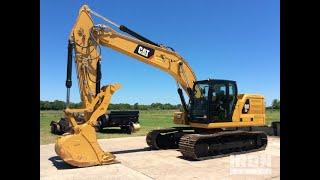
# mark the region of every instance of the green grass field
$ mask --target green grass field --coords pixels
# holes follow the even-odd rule
[[[139,119],[141,127],[140,131],[134,133],[130,135],[123,133],[121,133],[120,128],[106,128],[104,132],[100,133],[96,133],[98,138],[113,138],[117,137],[138,136],[142,136],[147,134],[150,130],[155,129],[166,128],[176,126],[173,122],[172,117],[173,119],[173,114],[176,110],[151,110],[149,111],[140,111]],[[57,121],[63,116],[63,111],[40,111],[40,144],[45,144],[54,143],[57,136],[50,133],[50,123],[52,120]],[[280,110],[268,110],[266,114],[267,122],[269,125],[273,121],[280,121]]]

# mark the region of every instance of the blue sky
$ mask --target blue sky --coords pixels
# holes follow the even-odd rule
[[[40,96],[41,100],[65,100],[66,94],[65,81],[66,77],[67,47],[68,36],[77,16],[78,11],[82,4],[88,4],[90,8],[117,23],[125,25],[155,42],[165,44],[173,48],[189,62],[199,80],[211,78],[233,80],[237,81],[239,93],[257,93],[265,96],[268,106],[274,98],[280,98],[280,15],[279,0],[199,0],[195,1],[189,0],[171,0],[151,1],[147,0],[129,1],[110,0],[106,1],[90,1],[40,0],[40,24]],[[161,71],[134,59],[103,47],[102,52],[102,85],[118,82],[124,86],[113,95],[112,103],[130,103],[149,104],[156,102],[177,104],[181,102],[176,91],[176,85],[172,77]],[[71,91],[71,101],[79,103],[80,99],[75,70],[73,68],[73,85]],[[100,19],[95,18],[96,23],[103,23]]]

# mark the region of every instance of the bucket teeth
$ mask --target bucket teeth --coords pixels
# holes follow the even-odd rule
[[[115,160],[116,156],[109,152],[105,152],[105,153],[102,158],[102,162],[103,164],[106,163],[110,162],[114,160]]]

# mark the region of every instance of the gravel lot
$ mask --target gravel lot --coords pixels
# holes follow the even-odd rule
[[[257,152],[248,153],[244,155],[235,156],[231,156],[220,158],[201,161],[190,161],[182,159],[180,151],[174,150],[164,150],[152,151],[148,150],[144,135],[143,137],[116,138],[104,140],[98,140],[101,146],[104,150],[113,152],[121,163],[116,164],[83,168],[74,168],[63,162],[56,154],[54,150],[54,144],[40,145],[40,177],[44,180],[55,179],[60,180],[69,179],[67,180],[76,179],[82,180],[99,179],[188,179],[280,179],[280,138],[269,136],[268,139],[269,141],[266,150]]]

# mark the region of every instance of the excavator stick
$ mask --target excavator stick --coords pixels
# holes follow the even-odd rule
[[[73,166],[80,167],[85,167],[99,165],[118,163],[115,159],[116,158],[112,153],[108,152],[104,152],[100,146],[97,141],[96,134],[94,126],[98,118],[106,113],[109,104],[111,99],[112,94],[122,86],[119,84],[113,84],[102,88],[102,90],[97,96],[95,101],[96,103],[91,107],[95,107],[89,119],[85,123],[78,126],[73,116],[74,113],[90,111],[90,108],[86,109],[78,109],[80,110],[72,109],[65,109],[66,118],[69,119],[73,127],[73,131],[71,133],[67,133],[57,138],[55,146],[55,150],[58,155],[67,163]]]

